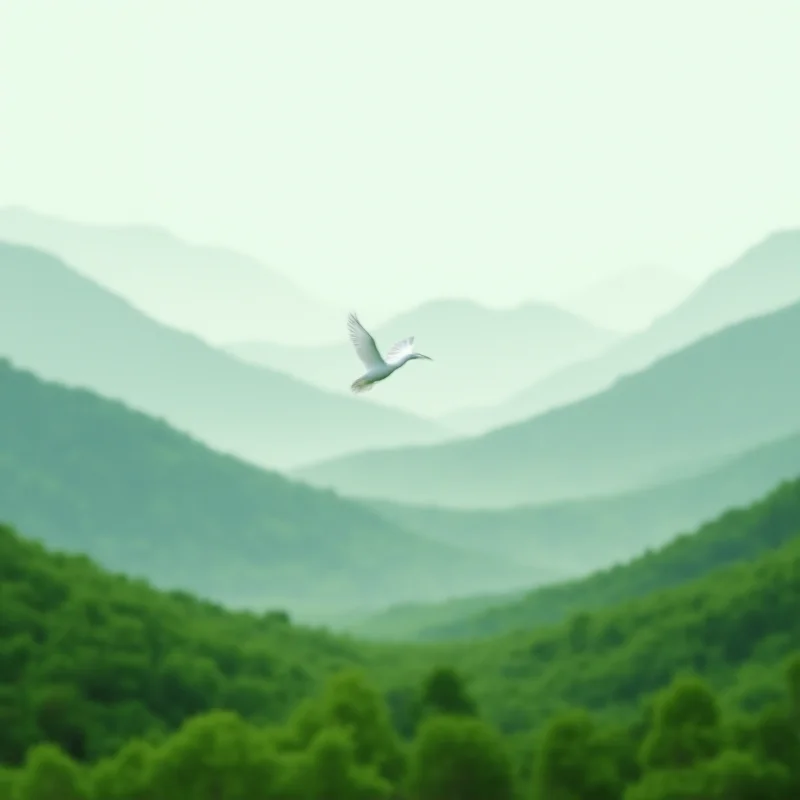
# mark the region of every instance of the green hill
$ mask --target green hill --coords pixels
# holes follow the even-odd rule
[[[657,319],[643,331],[623,338],[599,355],[567,366],[535,382],[499,405],[462,411],[443,418],[443,422],[459,430],[477,432],[506,425],[597,393],[609,387],[620,377],[643,369],[665,355],[742,320],[766,314],[800,300],[800,229],[790,229],[774,233],[750,248],[731,264],[714,272],[684,300],[673,309]]]
[[[800,428],[800,372],[795,369],[792,343],[800,340],[800,303],[770,314],[734,325],[666,357],[641,372],[622,378],[610,390],[515,425],[472,438],[430,446],[399,448],[352,455],[298,470],[297,477],[354,496],[461,507],[504,506],[615,493],[662,482],[665,477],[793,433]]]
[[[217,448],[269,467],[281,468],[369,447],[442,439],[447,433],[436,424],[378,404],[324,392],[288,376],[250,365],[207,345],[195,337],[172,330],[144,316],[126,302],[73,271],[64,262],[37,250],[0,243],[0,353],[46,378],[92,389],[162,418]]]
[[[639,596],[605,609],[580,613],[560,624],[515,632],[481,641],[410,645],[369,645],[292,626],[281,614],[236,614],[182,595],[157,592],[137,582],[103,573],[86,559],[49,553],[5,529],[0,530],[0,671],[0,761],[17,763],[24,747],[45,738],[58,742],[76,756],[91,758],[115,748],[121,740],[137,736],[159,737],[190,715],[214,708],[233,708],[252,721],[281,722],[301,697],[308,696],[325,676],[345,667],[360,666],[386,695],[394,722],[402,728],[416,712],[419,682],[437,665],[454,664],[465,678],[484,716],[507,734],[527,734],[570,705],[581,705],[610,719],[635,718],[643,700],[687,670],[703,676],[731,703],[757,709],[782,693],[779,670],[782,659],[796,650],[800,629],[800,525],[798,484],[789,485],[748,512],[735,512],[717,523],[719,533],[697,565],[662,556]],[[307,708],[296,720],[301,727],[315,723]],[[664,590],[663,574],[685,583]]]
[[[627,563],[616,565],[583,578],[535,589],[509,603],[499,604],[440,626],[432,626],[419,633],[420,638],[434,640],[488,636],[515,630],[525,630],[560,621],[574,613],[600,609],[640,598],[662,590],[688,583],[728,564],[750,562],[800,536],[800,479],[782,485],[757,503],[745,508],[729,510],[691,534],[684,534],[655,551],[650,550]]]
[[[705,676],[734,703],[757,707],[775,696],[769,673],[785,657],[797,650],[800,636],[800,539],[796,525],[794,538],[753,560],[737,562],[689,583],[659,592],[654,581],[650,593],[604,610],[578,613],[557,626],[517,632],[483,642],[472,640],[439,651],[439,657],[458,664],[479,702],[502,729],[508,732],[531,730],[565,707],[580,706],[609,716],[633,714],[641,701],[680,674],[690,672]]]
[[[414,334],[417,348],[435,359],[434,365],[427,369],[403,369],[402,380],[388,381],[379,388],[382,401],[411,411],[424,412],[426,416],[444,414],[462,406],[466,403],[497,403],[534,380],[566,364],[598,353],[615,340],[617,336],[557,307],[539,303],[527,303],[514,308],[492,309],[467,300],[449,299],[428,302],[372,328],[367,316],[362,320],[373,333],[383,353],[396,341]],[[360,365],[349,341],[344,337],[340,344],[317,347],[294,347],[259,341],[231,345],[228,349],[246,360],[288,373],[327,389],[341,391],[347,387],[342,381],[342,374],[359,375]],[[480,380],[475,380],[477,368],[480,372]]]
[[[110,568],[149,578],[160,586],[181,588],[233,604],[284,606],[303,614],[333,614],[423,597],[440,597],[540,580],[542,575],[498,558],[494,560],[410,533],[356,503],[291,481],[211,450],[160,422],[93,394],[44,382],[0,361],[0,517],[53,546],[90,555]]]
[[[269,723],[283,719],[297,702],[314,690],[319,680],[343,666],[356,665],[363,659],[356,646],[326,634],[292,626],[281,613],[234,613],[181,593],[161,594],[141,582],[106,573],[84,557],[51,553],[0,525],[0,722],[0,762],[16,761],[29,743],[46,738],[63,743],[74,756],[92,758],[108,753],[131,737],[170,730],[191,714],[220,705]]]

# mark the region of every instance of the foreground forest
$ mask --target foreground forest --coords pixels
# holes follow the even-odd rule
[[[234,613],[179,592],[158,592],[145,583],[106,573],[86,558],[53,553],[6,528],[0,529],[0,754],[1,800],[220,800],[379,800],[456,800],[574,798],[582,800],[780,800],[797,797],[800,784],[800,514],[796,514],[800,483],[789,483],[749,510],[729,513],[694,537],[707,556],[689,570],[669,553],[687,547],[692,538],[652,555],[651,574],[661,568],[673,578],[650,581],[631,601],[586,597],[583,609],[556,624],[527,626],[493,638],[416,645],[370,644],[293,624],[284,613]],[[731,548],[712,547],[723,526],[729,530]]]
[[[404,797],[425,800],[511,800],[517,798],[607,800],[790,800],[800,793],[800,655],[787,664],[784,697],[758,713],[736,716],[722,713],[717,697],[701,679],[678,678],[628,725],[604,723],[576,708],[553,717],[534,740],[524,780],[517,770],[501,737],[483,718],[451,672],[434,673],[421,689],[418,721],[411,740],[403,740],[391,726],[386,707],[379,694],[357,673],[345,673],[328,683],[321,693],[299,707],[283,727],[257,727],[231,711],[213,711],[193,717],[168,739],[132,739],[113,755],[90,765],[78,763],[53,744],[41,744],[29,750],[23,768],[0,771],[0,797],[4,800],[165,800],[328,800],[387,800]]]

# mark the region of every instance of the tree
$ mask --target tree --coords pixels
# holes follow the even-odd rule
[[[514,796],[512,769],[502,741],[494,730],[479,719],[441,715],[431,717],[423,722],[413,746],[408,784],[412,800],[510,800]]]
[[[345,729],[327,728],[319,732],[298,764],[300,768],[295,771],[295,779],[286,794],[313,800],[327,798],[339,800],[385,800],[392,796],[392,784],[379,776],[374,768],[356,764],[353,742]]]
[[[86,780],[81,768],[74,762],[56,745],[47,743],[32,747],[26,759],[24,768],[19,777],[17,783],[15,800],[90,800]]]
[[[88,723],[87,704],[74,685],[57,684],[43,687],[33,695],[33,710],[36,723],[42,737],[52,742],[56,742],[72,757],[80,760],[85,758]]]
[[[333,677],[326,685],[321,696],[301,705],[291,719],[287,740],[291,748],[297,750],[306,750],[322,730],[333,728],[346,731],[352,741],[354,762],[360,766],[374,768],[378,775],[392,783],[400,782],[405,772],[405,756],[397,733],[393,730],[385,701],[360,672],[353,670],[346,670]]]
[[[782,800],[791,796],[797,796],[791,789],[791,779],[788,771],[783,765],[757,759],[751,753],[729,750],[722,753],[703,767],[706,774],[706,790],[711,800]]]
[[[453,669],[449,667],[438,667],[431,671],[423,681],[420,701],[422,717],[432,713],[471,716],[477,716],[477,705],[468,692],[461,676]]]
[[[568,798],[576,800],[617,800],[622,794],[624,783],[614,740],[599,730],[588,713],[582,710],[572,710],[555,717],[545,729],[535,761],[533,783],[535,800],[550,800],[554,798]]]
[[[0,765],[0,800],[15,800],[15,793],[18,777],[17,771],[5,768]]]
[[[92,796],[99,800],[148,800],[152,778],[152,769],[156,751],[149,743],[139,740],[131,740],[115,756],[101,760],[94,768],[91,775]]]
[[[681,677],[659,695],[655,705],[653,726],[643,742],[640,757],[642,765],[648,769],[665,769],[689,767],[713,757],[719,752],[721,741],[719,708],[715,696],[703,681],[694,677]]]
[[[253,728],[232,712],[216,711],[193,718],[159,749],[153,762],[150,796],[155,800],[221,800],[271,800],[276,797],[282,781],[283,764],[265,734]]]

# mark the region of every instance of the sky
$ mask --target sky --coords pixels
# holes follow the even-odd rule
[[[0,205],[12,204],[87,222],[158,224],[194,241],[228,245],[250,253],[337,304],[388,314],[433,297],[464,295],[495,306],[560,295],[630,268],[657,264],[696,278],[718,268],[774,229],[800,224],[800,122],[796,99],[800,76],[800,3],[795,0],[618,0],[571,2],[426,2],[223,0],[0,0]]]

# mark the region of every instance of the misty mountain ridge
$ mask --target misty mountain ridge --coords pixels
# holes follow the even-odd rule
[[[497,309],[484,306],[472,300],[451,298],[429,301],[373,328],[367,312],[358,316],[374,337],[380,351],[384,354],[394,342],[414,335],[416,349],[434,358],[433,366],[413,364],[403,368],[401,376],[380,384],[380,398],[388,404],[426,416],[436,416],[476,402],[499,402],[537,376],[543,376],[564,365],[602,351],[618,338],[618,334],[598,327],[571,313],[545,303],[527,302],[512,308]],[[342,320],[340,344],[321,347],[294,347],[265,342],[246,342],[230,345],[227,349],[242,359],[286,372],[330,390],[346,391],[351,381],[364,370],[355,353]]]
[[[634,373],[653,363],[659,358],[705,336],[741,320],[758,316],[792,304],[800,298],[800,229],[786,229],[772,234],[750,248],[732,264],[713,273],[673,310],[657,319],[644,331],[626,336],[597,356],[564,367],[494,407],[475,408],[444,417],[442,421],[462,431],[478,432],[523,420],[534,415],[603,391],[622,375]]]
[[[0,208],[0,239],[26,245],[52,253],[69,263],[76,271],[126,299],[143,312],[166,325],[189,332],[215,343],[244,337],[263,336],[286,342],[314,342],[329,338],[343,313],[295,285],[288,278],[251,257],[223,247],[188,243],[165,229],[154,226],[85,224],[51,217],[22,208]]]
[[[673,270],[661,267],[651,266],[631,269],[599,281],[577,291],[559,297],[556,302],[563,307],[600,326],[628,332],[643,330],[656,319],[671,310],[687,297],[696,286],[696,282]]]
[[[191,335],[172,330],[138,312],[130,304],[78,274],[57,258],[27,247],[0,243],[0,353],[49,379],[88,388],[165,419],[216,448],[271,468],[302,464],[330,453],[344,453],[380,444],[389,446],[445,438],[449,433],[433,422],[379,405],[371,398],[367,401],[326,392],[279,373],[247,364],[213,348]]]
[[[394,524],[441,542],[530,565],[545,563],[558,566],[566,574],[583,574],[635,556],[705,522],[728,508],[753,502],[784,481],[800,477],[800,431],[724,459],[718,464],[686,477],[620,494],[498,509],[462,509],[404,504],[387,501],[361,501]]]
[[[519,423],[475,437],[430,446],[402,448],[351,455],[295,471],[298,477],[352,496],[459,507],[499,507],[617,493],[663,481],[665,474],[689,473],[701,466],[800,430],[800,371],[796,370],[793,343],[800,341],[800,303],[730,326],[665,357],[640,372],[620,378],[610,389]]]

